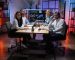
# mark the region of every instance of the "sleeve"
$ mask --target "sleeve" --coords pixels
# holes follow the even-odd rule
[[[53,31],[53,32],[57,32],[63,29],[64,21],[65,20],[62,20],[58,23],[60,24],[56,27],[55,28]]]
[[[46,23],[48,24],[50,20],[50,18],[46,17],[45,22]]]
[[[13,24],[14,28],[18,28],[16,29],[20,28],[18,25],[18,23],[16,19],[13,21]]]
[[[29,24],[29,22],[27,18],[22,18],[23,22],[21,27],[23,27],[27,24]]]
[[[55,21],[53,19],[49,22],[48,27],[51,28],[52,27],[52,23]]]
[[[25,24],[30,24],[28,19],[26,17]]]
[[[51,20],[48,25],[48,27],[50,27],[53,21]]]

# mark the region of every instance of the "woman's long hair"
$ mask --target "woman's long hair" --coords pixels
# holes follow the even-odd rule
[[[22,26],[23,21],[22,20],[22,14],[18,11],[15,13],[15,18],[18,22],[18,25],[19,27]],[[21,15],[20,19],[18,19],[17,15],[20,13]]]

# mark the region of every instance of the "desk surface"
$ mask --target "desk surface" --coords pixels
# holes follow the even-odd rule
[[[43,34],[48,34],[50,32],[47,30],[42,28],[49,28],[46,26],[34,27],[34,31],[32,31],[32,26],[31,25],[27,25],[29,26],[22,28],[24,29],[19,29],[15,32],[20,33],[30,33]],[[40,29],[41,28],[43,29]]]

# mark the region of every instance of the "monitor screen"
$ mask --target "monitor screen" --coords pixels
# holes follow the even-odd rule
[[[45,20],[45,11],[41,10],[31,10],[29,11],[29,15],[30,19],[29,17],[30,21],[42,20]]]

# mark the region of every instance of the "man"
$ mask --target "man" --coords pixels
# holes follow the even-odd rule
[[[58,38],[57,37],[59,38],[62,37],[65,33],[65,20],[60,18],[60,13],[59,12],[55,12],[54,15],[54,20],[50,26],[49,24],[49,29],[50,33],[53,33],[49,36],[51,36],[50,39],[53,35],[54,38]]]
[[[65,27],[66,25],[65,20],[60,18],[60,13],[59,12],[55,12],[54,15],[54,20],[49,26],[48,24],[49,28],[50,29],[46,29],[50,31],[49,32],[48,36],[44,36],[44,38],[45,38],[48,51],[48,53],[50,49],[53,45],[52,42],[55,42],[63,37],[65,33]]]
[[[50,24],[48,23],[52,20],[53,16],[51,16],[49,8],[47,11],[46,9],[46,16],[45,23],[48,24]]]

